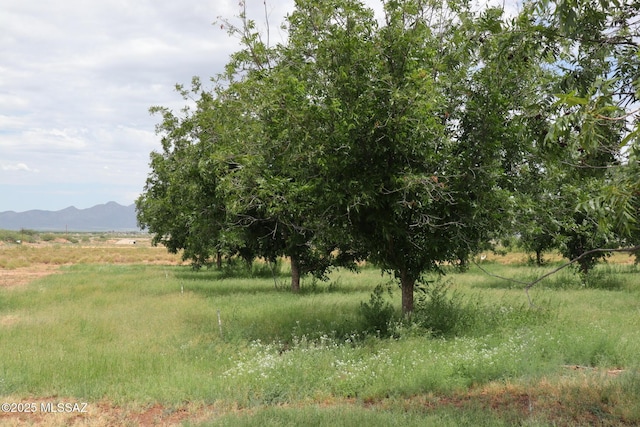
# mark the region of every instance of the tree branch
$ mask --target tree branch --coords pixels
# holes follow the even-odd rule
[[[526,282],[493,274],[489,272],[474,261],[472,261],[481,271],[490,276],[520,284],[525,285],[524,289],[528,299],[530,306],[534,306],[528,291],[536,284],[548,277],[571,265],[587,256],[595,253],[608,252],[627,252],[631,253],[640,251],[640,245],[636,245],[636,246],[624,248],[600,248],[587,251],[583,253],[579,256],[565,263],[545,274],[530,282]]]
[[[604,116],[600,114],[596,114],[595,117],[599,119],[607,120],[612,121],[616,121],[625,120],[631,116],[640,112],[640,108],[635,110],[621,116],[614,117],[610,117]]]

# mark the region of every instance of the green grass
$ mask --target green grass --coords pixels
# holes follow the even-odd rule
[[[439,334],[421,324],[417,313],[412,323],[396,318],[390,326],[390,338],[380,338],[371,332],[361,312],[361,302],[369,301],[375,286],[389,280],[370,268],[358,274],[338,271],[326,282],[305,281],[300,295],[293,294],[282,286],[285,276],[258,275],[211,271],[192,272],[188,267],[125,265],[76,265],[64,268],[64,273],[43,278],[26,286],[0,290],[0,396],[36,397],[59,396],[71,399],[106,400],[117,405],[180,405],[186,402],[241,408],[240,412],[231,411],[202,425],[334,425],[337,417],[346,425],[425,425],[510,425],[514,422],[537,426],[560,420],[556,407],[529,413],[476,404],[469,396],[484,388],[498,387],[495,395],[502,399],[506,387],[531,387],[540,402],[557,392],[564,404],[562,414],[570,409],[583,414],[598,412],[607,419],[640,422],[640,405],[634,404],[640,385],[637,374],[640,345],[640,303],[635,266],[604,266],[589,286],[574,282],[568,271],[539,284],[531,292],[537,307],[530,308],[522,288],[486,275],[473,268],[465,274],[448,274],[448,287],[441,300],[426,301],[428,312],[437,314],[439,322],[453,322],[454,328]],[[541,270],[531,267],[487,264],[492,273],[521,279],[535,277]],[[400,291],[392,287],[388,301],[399,312]],[[597,377],[611,368],[624,371],[621,376]],[[590,393],[582,393],[587,372]],[[593,285],[599,276],[605,286]],[[582,411],[582,403],[595,409]],[[569,367],[580,366],[578,375]],[[432,404],[439,399],[450,404]]]
[[[484,411],[471,409],[460,411],[452,408],[432,410],[428,413],[423,409],[418,408],[414,410],[396,409],[382,409],[343,405],[328,407],[312,405],[300,408],[264,407],[250,414],[234,415],[226,416],[211,422],[199,424],[201,427],[210,426],[248,427],[257,426],[341,426],[345,427],[376,426],[384,427],[391,426],[411,427],[438,426],[457,426],[466,425],[476,427],[486,426],[495,427],[510,425],[498,417]]]

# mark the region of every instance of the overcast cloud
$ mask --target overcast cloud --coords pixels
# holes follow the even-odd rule
[[[80,209],[111,201],[127,205],[133,203],[142,190],[148,173],[149,153],[161,146],[154,130],[159,118],[148,115],[149,107],[156,105],[179,109],[184,102],[174,90],[175,83],[189,84],[193,76],[199,76],[204,80],[222,71],[230,54],[238,48],[237,41],[213,23],[220,17],[233,18],[238,12],[238,0],[91,0],[0,0],[0,211],[23,211],[32,209],[59,210],[72,205]],[[283,40],[278,28],[284,16],[293,9],[293,0],[272,0],[267,2],[273,41]],[[259,21],[264,17],[264,0],[247,0],[250,15]],[[379,2],[371,0],[376,10],[380,9]]]
[[[0,0],[0,211],[23,211],[33,209],[58,210],[72,205],[85,208],[112,200],[127,205],[132,203],[142,190],[148,172],[149,152],[160,147],[154,129],[159,118],[148,115],[149,106],[159,105],[180,109],[183,101],[174,90],[175,83],[189,84],[194,74],[205,79],[221,71],[230,54],[237,49],[237,41],[213,24],[219,16],[231,18],[238,13],[238,0],[184,0],[179,2],[167,0],[48,0]],[[267,8],[276,29],[286,12],[292,8],[293,1],[279,1]],[[258,20],[264,16],[263,0],[247,0]]]

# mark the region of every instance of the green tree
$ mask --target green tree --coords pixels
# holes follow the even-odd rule
[[[287,18],[287,41],[272,48],[243,11],[239,28],[226,23],[231,33],[239,35],[243,46],[232,58],[214,91],[200,94],[196,112],[182,121],[165,113],[163,152],[151,156],[153,172],[139,203],[141,221],[177,247],[208,257],[208,251],[232,240],[248,254],[273,259],[284,255],[292,260],[292,289],[299,289],[299,276],[307,272],[321,275],[337,263],[365,257],[396,276],[401,285],[403,312],[412,312],[414,288],[427,271],[440,271],[443,263],[465,265],[469,257],[496,237],[531,219],[520,220],[516,204],[531,206],[536,196],[559,197],[568,204],[557,204],[561,217],[551,218],[558,234],[564,233],[566,248],[578,226],[588,224],[579,235],[593,234],[592,226],[603,221],[587,209],[594,191],[610,180],[609,167],[624,164],[616,157],[625,131],[614,109],[597,110],[602,122],[590,127],[592,139],[583,137],[582,106],[589,104],[589,88],[599,80],[585,73],[572,80],[562,68],[572,52],[558,33],[529,8],[513,22],[507,22],[500,9],[488,9],[476,15],[464,1],[385,0],[383,21],[377,22],[372,11],[356,0],[297,1],[295,11]],[[574,192],[578,180],[589,181],[589,191]],[[560,161],[576,166],[571,173],[561,174]],[[591,68],[602,75],[605,63],[595,61]],[[552,180],[532,191],[525,188],[544,180]],[[556,103],[549,100],[561,91]]]
[[[313,137],[315,102],[304,74],[305,64],[292,56],[289,45],[283,45],[270,49],[257,29],[254,21],[247,19],[244,11],[240,14],[241,26],[237,27],[226,21],[229,32],[242,36],[243,49],[236,53],[227,67],[227,77],[239,89],[237,99],[241,100],[244,110],[238,118],[250,117],[258,124],[251,136],[239,135],[233,150],[244,154],[239,162],[239,167],[225,179],[227,199],[232,200],[231,211],[242,220],[238,222],[249,231],[258,255],[272,260],[283,255],[291,259],[292,289],[298,292],[302,275],[309,273],[322,278],[333,265],[352,265],[348,250],[340,251],[340,245],[325,232],[328,226],[318,201],[324,188],[313,159],[317,142]]]
[[[486,70],[479,52],[485,41],[504,31],[501,15],[497,10],[486,11],[480,23],[464,4],[455,2],[385,1],[385,22],[379,26],[371,12],[356,1],[336,0],[325,2],[298,1],[296,12],[291,14],[286,58],[297,78],[304,81],[305,98],[311,100],[304,132],[309,135],[310,169],[318,172],[320,179],[313,182],[325,191],[313,191],[328,226],[318,230],[341,241],[400,279],[403,312],[411,313],[415,285],[426,271],[439,271],[444,263],[462,264],[500,229],[509,210],[509,192],[500,180],[512,151],[519,151],[517,133],[511,130],[518,120],[505,119],[515,99],[504,95],[506,81],[491,78],[496,69]]]
[[[217,182],[215,174],[208,163],[209,153],[213,146],[210,142],[216,139],[216,131],[199,121],[200,114],[211,109],[212,98],[205,93],[197,102],[196,112],[185,109],[181,118],[165,108],[155,107],[150,110],[162,116],[162,121],[157,127],[157,131],[161,136],[162,152],[151,152],[151,172],[148,178],[143,192],[136,202],[138,221],[142,228],[148,228],[153,235],[152,244],[162,243],[173,254],[183,249],[183,259],[190,259],[194,266],[198,267],[208,263],[213,251],[217,254],[224,250],[222,242],[225,220],[225,206],[217,187]],[[199,83],[194,79],[194,88],[199,87]],[[185,97],[188,93],[180,89]]]
[[[532,3],[531,18],[536,22],[535,32],[558,52],[553,62],[560,72],[559,84],[556,89],[559,109],[548,137],[549,142],[561,144],[571,153],[569,165],[575,168],[597,170],[603,181],[600,192],[581,204],[580,209],[598,218],[600,228],[611,231],[630,242],[638,226],[638,158],[638,92],[640,85],[640,53],[637,42],[640,35],[640,23],[637,19],[640,6],[636,1],[605,0],[597,2],[573,0],[559,2],[543,0]]]
[[[192,259],[195,265],[201,265],[215,252],[238,253],[249,262],[256,256],[272,261],[283,255],[291,259],[292,291],[300,290],[300,277],[308,272],[322,278],[333,264],[346,264],[345,252],[336,258],[337,245],[316,235],[322,219],[316,207],[314,191],[322,191],[308,159],[312,152],[305,145],[314,143],[304,134],[310,103],[304,83],[297,79],[288,62],[281,57],[284,49],[271,49],[243,9],[240,16],[241,25],[237,27],[225,21],[228,31],[240,37],[242,48],[233,55],[224,72],[216,78],[214,90],[204,91],[196,78],[191,91],[181,90],[185,100],[196,99],[196,107],[193,111],[186,108],[181,119],[163,107],[152,110],[163,114],[163,123],[157,127],[163,136],[163,153],[152,153],[152,173],[138,202],[138,221],[156,235],[153,242],[164,242],[171,251],[184,250],[184,256]]]

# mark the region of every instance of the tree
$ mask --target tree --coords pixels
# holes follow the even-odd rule
[[[598,217],[600,228],[614,232],[623,238],[630,239],[638,225],[639,208],[637,195],[640,189],[637,178],[638,158],[638,90],[640,86],[640,60],[638,42],[640,35],[640,23],[637,19],[640,6],[636,1],[605,0],[597,2],[574,0],[559,2],[542,0],[533,3],[534,8],[529,9],[531,19],[536,22],[535,32],[557,51],[553,64],[561,71],[557,94],[559,110],[547,139],[551,142],[560,142],[577,155],[572,156],[573,166],[582,169],[598,170],[603,179],[599,194],[581,203],[580,209]]]
[[[288,18],[287,41],[271,48],[251,21],[241,12],[242,27],[226,26],[239,36],[244,47],[233,56],[217,89],[204,95],[195,114],[181,123],[168,114],[165,126],[170,144],[153,164],[154,172],[139,205],[148,211],[140,218],[183,247],[205,255],[228,236],[234,236],[250,254],[271,259],[284,255],[292,260],[292,289],[298,289],[300,275],[309,272],[321,275],[338,262],[365,257],[396,276],[401,285],[403,313],[412,312],[414,289],[427,271],[440,271],[443,264],[465,265],[470,256],[519,222],[515,204],[542,194],[574,203],[576,179],[589,180],[589,189],[598,189],[611,165],[616,165],[616,148],[624,133],[614,109],[598,110],[603,122],[590,126],[592,139],[582,138],[577,119],[595,78],[581,71],[587,65],[602,75],[604,61],[581,61],[576,80],[559,71],[569,57],[561,37],[543,22],[535,22],[530,8],[513,22],[506,22],[500,9],[488,9],[476,15],[464,1],[385,0],[384,22],[377,22],[372,11],[357,0],[297,1],[295,10]],[[575,206],[561,205],[566,212],[555,224],[557,232],[564,232],[567,249],[578,224],[590,225],[572,240],[576,243],[601,218],[588,213],[586,200]],[[561,183],[517,196],[530,184],[550,178]],[[562,176],[557,160],[590,166]],[[189,193],[179,210],[172,205],[182,191]],[[553,104],[551,88],[567,91]],[[556,66],[549,69],[538,66],[542,57]],[[201,222],[193,217],[203,212],[213,215]],[[209,234],[197,241],[187,239],[201,232]],[[178,225],[167,222],[178,217]]]
[[[304,131],[310,135],[310,169],[318,172],[323,191],[313,191],[328,225],[319,232],[329,233],[398,278],[401,284],[403,313],[410,313],[413,308],[413,295],[416,284],[427,271],[439,271],[444,263],[462,264],[500,228],[509,205],[508,192],[499,183],[511,149],[517,150],[518,139],[503,127],[514,124],[503,115],[513,106],[514,99],[502,96],[503,82],[490,79],[491,71],[485,71],[478,53],[481,43],[479,33],[489,38],[502,31],[500,13],[494,10],[483,15],[484,25],[478,32],[475,18],[464,5],[453,2],[385,1],[385,23],[379,28],[371,12],[356,1],[336,0],[329,2],[298,1],[296,12],[290,16],[289,41],[286,57],[297,78],[304,82],[306,97],[311,103]]]
[[[156,152],[151,153],[151,173],[148,178],[143,193],[136,201],[137,219],[142,228],[148,228],[153,235],[152,244],[163,243],[172,254],[184,249],[183,259],[191,259],[194,266],[198,267],[207,263],[213,251],[218,253],[224,249],[221,243],[225,220],[225,205],[218,191],[216,177],[207,161],[216,136],[216,132],[198,121],[201,113],[210,109],[211,97],[204,94],[198,101],[195,114],[186,109],[181,119],[166,108],[154,107],[151,111],[162,115],[162,123],[157,126],[157,132],[162,135],[162,153]],[[198,81],[194,79],[194,89],[199,87]],[[181,89],[184,97],[188,94]]]
[[[627,170],[622,148],[633,139],[634,130],[626,130],[619,110],[624,93],[629,94],[630,75],[623,78],[627,83],[611,81],[609,77],[630,72],[627,65],[623,73],[615,71],[619,60],[628,61],[630,45],[611,23],[612,16],[625,19],[631,16],[626,6],[610,15],[603,5],[578,1],[558,3],[543,1],[526,4],[510,29],[501,34],[501,58],[486,59],[486,69],[491,69],[506,59],[512,67],[503,69],[499,75],[509,76],[513,68],[522,83],[502,88],[524,94],[517,87],[526,88],[528,101],[512,104],[520,107],[507,112],[520,116],[520,127],[513,127],[526,142],[517,145],[522,151],[514,151],[516,161],[505,169],[507,179],[513,186],[503,180],[504,188],[510,187],[515,199],[515,219],[513,231],[518,234],[524,246],[535,252],[539,263],[543,251],[557,247],[568,259],[577,259],[581,254],[596,248],[611,245],[618,239],[623,224],[630,225],[630,215],[633,191],[612,185],[616,171]],[[584,273],[606,254],[600,250],[579,258],[580,270]],[[614,200],[606,194],[615,194]]]
[[[254,236],[258,255],[271,260],[284,255],[291,260],[292,291],[300,290],[300,277],[308,273],[323,278],[329,269],[337,265],[352,266],[353,257],[348,255],[348,250],[340,250],[340,245],[330,238],[320,205],[317,201],[324,189],[313,160],[316,143],[309,129],[313,127],[315,106],[313,98],[299,68],[301,64],[291,57],[291,49],[286,45],[271,49],[263,41],[253,21],[247,19],[244,10],[240,15],[242,27],[226,24],[231,33],[240,34],[244,49],[236,53],[227,67],[227,76],[239,90],[244,110],[238,117],[250,117],[258,124],[250,139],[245,135],[240,136],[233,150],[244,153],[239,167],[226,181],[227,198],[232,201],[233,213],[241,218],[242,225]]]
[[[184,258],[191,257],[195,265],[203,265],[213,252],[225,250],[230,255],[237,251],[245,260],[261,257],[274,262],[278,257],[287,256],[291,259],[292,291],[300,290],[300,277],[308,272],[322,278],[333,264],[346,265],[349,258],[344,252],[336,257],[337,244],[315,237],[322,219],[315,208],[315,192],[322,188],[312,184],[314,173],[306,159],[310,152],[305,146],[309,141],[304,129],[310,103],[304,87],[295,77],[286,61],[279,57],[281,50],[270,48],[244,10],[240,13],[241,27],[236,27],[225,21],[229,32],[239,35],[243,48],[233,55],[223,74],[218,76],[213,90],[204,92],[197,78],[190,92],[182,90],[184,99],[197,98],[195,111],[184,109],[182,120],[166,109],[156,107],[151,111],[163,113],[163,122],[158,128],[163,135],[163,153],[152,153],[152,171],[143,194],[138,201],[139,222],[155,234],[154,242],[164,242],[171,251],[184,250]]]
[[[612,252],[637,251],[640,181],[638,177],[638,111],[637,107],[640,70],[637,41],[640,34],[640,22],[636,19],[640,5],[635,2],[608,0],[593,2],[581,0],[556,1],[540,0],[527,3],[518,19],[524,24],[515,35],[544,47],[535,58],[551,71],[549,81],[538,91],[554,98],[553,104],[541,103],[538,115],[547,130],[540,153],[549,190],[545,193],[556,201],[550,205],[552,227],[544,226],[541,236],[545,237],[547,230],[555,234],[554,241],[569,261],[553,271],[525,285],[527,290],[543,278],[577,262],[580,271],[586,272],[601,258]]]

